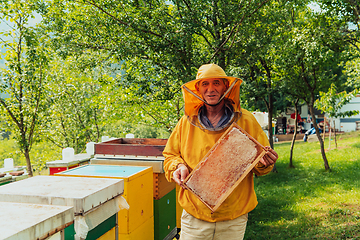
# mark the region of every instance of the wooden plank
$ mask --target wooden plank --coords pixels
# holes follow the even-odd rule
[[[153,195],[155,200],[158,200],[167,194],[174,189],[175,189],[176,185],[175,182],[168,182],[165,176],[165,173],[153,173],[154,188],[153,191],[154,191]]]
[[[163,139],[147,138],[119,138],[115,139],[99,143],[97,144],[128,144],[145,145],[166,145],[167,139]]]
[[[255,139],[235,123],[233,123],[199,163],[184,181],[185,187],[195,195],[214,213],[217,209],[255,166],[266,153],[265,148]],[[200,189],[199,185],[195,185],[190,181],[199,181],[206,183],[217,181],[218,185],[215,189],[212,185],[208,185],[204,188]],[[243,145],[231,145],[233,141],[238,141],[243,143]],[[201,168],[211,168],[204,172],[202,173]],[[216,196],[209,196],[209,194],[213,194],[216,193]],[[229,169],[230,164],[235,168]],[[245,144],[249,146],[248,148],[244,148]],[[245,154],[241,155],[238,153],[243,153],[245,150]],[[222,175],[221,171],[226,171]],[[216,179],[216,177],[221,178],[222,179]],[[232,170],[237,168],[237,171]],[[227,139],[234,138],[231,140]]]
[[[119,155],[124,155],[145,156],[161,156],[166,144],[167,139],[161,139],[139,138],[119,138],[112,140],[95,144],[94,149],[95,147],[95,154]]]
[[[145,156],[161,156],[165,146],[145,145],[133,145],[129,144],[121,145],[108,144],[110,145],[102,144],[95,144],[95,154],[119,155],[124,155]]]

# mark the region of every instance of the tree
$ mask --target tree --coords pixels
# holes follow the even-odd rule
[[[317,2],[321,7],[323,11],[326,11],[332,15],[335,14],[349,24],[351,28],[344,29],[344,33],[346,33],[353,44],[355,42],[359,43],[359,38],[358,40],[359,35],[360,11],[360,3],[355,0],[319,0],[315,2]]]
[[[335,17],[320,13],[315,14],[310,12],[299,12],[300,16],[306,14],[307,18],[301,17],[294,20],[290,38],[285,46],[286,50],[284,51],[281,59],[283,68],[284,84],[289,94],[295,98],[301,99],[307,103],[320,145],[324,165],[326,170],[330,169],[326,156],[324,148],[324,144],[321,138],[314,111],[314,103],[319,92],[320,91],[328,88],[331,82],[342,85],[345,80],[341,73],[340,63],[348,58],[348,43],[344,40],[341,29],[346,28],[343,21],[339,20]]]
[[[239,54],[234,48],[242,23],[265,5],[270,0],[222,1],[197,1],[193,0],[167,1],[95,1],[91,0],[77,1],[70,0],[66,1],[53,0],[39,7],[43,10],[44,20],[53,36],[55,45],[61,54],[69,54],[73,55],[82,54],[84,49],[90,49],[108,52],[126,67],[126,71],[119,80],[122,86],[132,92],[139,107],[137,111],[142,111],[150,116],[151,111],[147,105],[148,102],[159,105],[169,101],[173,107],[169,109],[161,110],[154,120],[154,124],[163,123],[166,128],[172,128],[173,124],[163,117],[171,110],[175,116],[182,109],[181,102],[180,86],[184,83],[195,78],[196,71],[202,64],[212,62],[217,63],[225,70]],[[152,118],[156,116],[152,113]]]
[[[273,119],[278,110],[282,111],[292,103],[287,100],[285,91],[283,91],[281,82],[282,78],[278,63],[281,56],[280,52],[285,51],[283,46],[286,42],[289,30],[291,32],[291,23],[294,12],[306,8],[307,1],[274,1],[260,9],[260,10],[245,22],[239,39],[236,44],[240,57],[238,57],[236,62],[239,67],[234,69],[241,78],[245,79],[242,88],[242,94],[246,95],[248,103],[252,104],[257,109],[268,112],[268,120],[269,138],[270,146],[274,149],[273,138],[273,133],[271,129]],[[273,169],[276,173],[276,165]]]
[[[46,35],[42,35],[37,29],[28,25],[29,20],[33,15],[35,9],[33,4],[28,1],[7,1],[1,3],[0,18],[8,24],[10,30],[1,33],[0,39],[2,47],[7,49],[5,54],[6,68],[1,69],[2,80],[0,83],[0,90],[5,97],[0,98],[1,111],[5,112],[9,130],[13,133],[16,138],[20,148],[26,159],[29,176],[32,176],[32,170],[30,156],[30,151],[34,142],[38,138],[41,122],[46,105],[44,99],[45,86],[48,81],[47,71],[49,59],[48,52],[46,45]]]
[[[335,143],[337,149],[336,135],[335,124],[335,120],[332,118],[345,117],[350,117],[359,114],[359,110],[352,110],[341,112],[342,107],[351,101],[351,99],[358,93],[358,89],[348,93],[345,91],[338,93],[337,92],[335,84],[332,84],[327,93],[320,91],[320,98],[315,101],[314,105],[323,112],[328,114],[330,118],[329,143],[329,150],[331,147],[331,125],[332,119],[334,124]]]
[[[246,80],[242,88],[246,95],[253,99],[262,100],[264,108],[260,110],[268,112],[268,118],[269,138],[270,146],[274,149],[273,138],[273,133],[271,130],[272,123],[275,113],[279,106],[283,106],[284,101],[279,90],[281,77],[279,73],[277,62],[280,56],[278,51],[282,51],[282,46],[284,42],[284,35],[289,29],[289,23],[293,8],[302,8],[306,7],[306,1],[296,1],[292,2],[284,1],[275,1],[263,7],[255,14],[244,22],[244,26],[241,30],[240,36],[235,45],[238,50],[240,56],[235,61],[234,65],[240,66],[237,74]]]
[[[118,82],[119,91],[126,94],[119,94],[118,99],[120,100],[118,108],[121,109],[122,114],[122,118],[133,125],[142,124],[165,129],[170,133],[183,114],[183,108],[184,104],[180,84],[176,84],[176,86],[169,87],[168,91],[161,90],[163,81],[167,81],[165,76],[161,77],[155,68],[151,66],[143,65],[139,66],[135,71],[131,64],[127,62],[122,64],[122,69],[121,76],[118,76],[119,81]],[[163,79],[159,82],[158,78]],[[157,78],[152,77],[157,75]],[[136,72],[141,72],[140,74]]]
[[[65,59],[56,58],[51,62],[49,74],[52,79],[52,83],[48,89],[47,100],[49,107],[47,110],[46,126],[44,128],[44,137],[56,145],[62,148],[69,147],[73,147],[76,154],[83,151],[87,142],[99,142],[102,136],[105,132],[106,126],[111,124],[117,120],[118,112],[117,108],[120,94],[112,76],[114,69],[111,65],[111,59],[106,55],[97,52],[87,51],[87,54],[75,57],[70,56]]]

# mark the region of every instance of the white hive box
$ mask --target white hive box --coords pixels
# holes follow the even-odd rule
[[[73,156],[75,157],[71,159],[57,160],[49,162],[46,163],[46,166],[50,168],[51,167],[66,167],[77,166],[87,162],[89,162],[91,155],[87,154],[77,154]]]
[[[92,155],[84,153],[82,154],[75,154],[73,158],[65,159],[61,160],[57,160],[49,162],[46,162],[46,165],[49,169],[49,175],[53,175],[56,173],[70,169],[81,165],[88,164]]]
[[[38,176],[11,183],[0,187],[0,201],[7,202],[30,203],[50,205],[71,206],[74,208],[74,216],[84,216],[89,230],[91,230],[110,217],[117,213],[118,207],[116,198],[122,195],[124,190],[124,183],[122,179],[89,178],[75,177],[45,176]]]
[[[91,159],[90,162],[92,164],[116,165],[138,166],[148,166],[153,168],[153,172],[156,173],[164,173],[163,167],[163,163],[165,159],[164,157],[158,156],[113,156],[107,155],[109,156],[95,156],[95,159]]]
[[[209,151],[184,181],[186,188],[194,194],[213,212],[214,212],[239,184],[266,153],[263,146],[235,123],[233,123],[217,142]]]
[[[73,207],[65,206],[59,206],[45,205],[22,203],[18,203],[0,202],[0,212],[4,219],[0,225],[0,239],[7,240],[23,240],[44,239],[58,234],[63,235],[63,229],[73,223],[74,219],[74,214]]]

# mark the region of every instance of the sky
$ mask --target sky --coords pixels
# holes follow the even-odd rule
[[[320,12],[320,10],[321,10],[319,5],[318,4],[313,2],[313,3],[308,4],[308,8],[309,7],[315,12]]]
[[[0,19],[0,32],[7,31],[11,30],[10,29],[9,25],[12,26],[12,23],[8,21],[5,21],[5,19]],[[36,13],[34,14],[35,18],[30,18],[28,22],[29,22],[28,25],[30,26],[34,26],[41,21],[42,18],[41,17],[39,14]]]

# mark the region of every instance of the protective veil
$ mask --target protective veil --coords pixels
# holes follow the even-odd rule
[[[191,81],[183,85],[182,88],[183,96],[185,104],[185,114],[191,124],[198,127],[203,130],[216,131],[222,130],[238,120],[241,116],[241,110],[239,98],[240,94],[240,87],[242,80],[238,78],[226,76],[226,75],[222,68],[215,64],[208,64],[200,67],[197,75],[196,80]],[[218,102],[219,104],[224,98],[226,104],[234,111],[229,122],[223,126],[219,128],[207,128],[198,120],[199,118],[198,116],[200,107],[206,103],[202,97],[197,89],[197,85],[200,81],[206,79],[222,79],[227,81],[229,88],[225,92]]]

